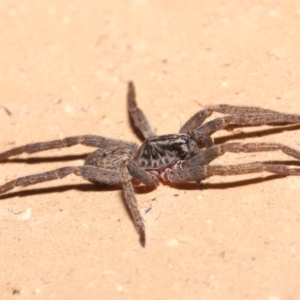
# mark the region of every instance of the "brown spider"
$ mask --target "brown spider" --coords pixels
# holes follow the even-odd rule
[[[134,143],[92,135],[75,136],[53,141],[29,144],[0,153],[0,161],[6,161],[9,157],[25,153],[33,153],[53,149],[68,147],[80,144],[98,148],[88,156],[83,166],[62,167],[52,171],[21,177],[0,186],[0,195],[18,186],[25,186],[62,178],[72,173],[82,177],[88,181],[111,185],[121,184],[124,194],[125,203],[128,208],[139,236],[141,244],[145,247],[145,229],[142,217],[139,211],[132,180],[148,185],[156,186],[160,180],[168,183],[179,183],[191,181],[199,182],[207,177],[215,175],[232,175],[252,173],[265,171],[282,175],[300,175],[300,168],[289,168],[284,165],[276,165],[260,162],[235,165],[209,165],[210,162],[226,152],[256,152],[280,150],[286,154],[300,160],[300,152],[279,143],[230,143],[214,145],[211,135],[217,131],[230,126],[279,125],[300,123],[300,115],[283,113],[256,107],[232,106],[223,104],[210,106],[198,112],[187,121],[181,128],[178,134],[172,134],[157,136],[151,126],[143,112],[137,107],[133,82],[129,82],[127,99],[129,112],[134,124],[140,131],[145,139],[140,147]],[[205,123],[203,122],[215,111],[226,115]]]

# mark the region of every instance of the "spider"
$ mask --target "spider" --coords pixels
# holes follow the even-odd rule
[[[247,153],[279,150],[292,157],[300,160],[300,152],[280,143],[228,143],[215,145],[211,135],[217,131],[233,126],[283,125],[300,123],[300,115],[282,113],[257,107],[237,106],[222,104],[209,106],[199,111],[194,115],[180,128],[179,133],[157,136],[143,112],[137,105],[134,84],[129,82],[127,95],[128,109],[134,125],[144,137],[144,141],[140,147],[136,143],[93,135],[86,135],[69,137],[59,140],[28,144],[0,153],[0,161],[4,161],[13,156],[25,153],[31,154],[36,152],[73,146],[79,144],[98,148],[88,155],[83,166],[69,166],[42,173],[17,178],[0,186],[0,195],[16,187],[21,187],[63,178],[70,174],[78,175],[91,182],[112,185],[121,185],[126,206],[129,211],[136,229],[139,235],[141,245],[145,246],[146,240],[144,222],[139,211],[134,189],[134,182],[154,187],[161,181],[165,183],[181,183],[193,181],[198,183],[202,180],[214,175],[236,175],[266,171],[284,176],[293,175],[300,175],[300,168],[289,168],[282,164],[273,164],[261,162],[233,165],[209,165],[212,161],[227,152],[243,152]],[[204,123],[214,111],[225,115]]]

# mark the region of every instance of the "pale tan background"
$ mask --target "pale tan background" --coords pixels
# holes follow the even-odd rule
[[[217,103],[258,106],[288,112],[300,112],[300,1],[287,0],[278,1],[164,0],[89,1],[77,0],[67,1],[1,0],[0,7],[0,145],[3,151],[22,144],[82,134],[96,134],[139,142],[130,126],[125,99],[128,80],[135,80],[140,105],[159,134],[176,132],[186,119],[206,105]],[[300,177],[275,178],[266,174],[226,178],[216,177],[206,180],[200,189],[194,185],[178,189],[160,185],[155,191],[137,194],[147,231],[147,245],[144,250],[138,242],[138,237],[122,203],[120,190],[115,189],[98,189],[74,175],[64,179],[18,190],[0,198],[0,299],[180,299],[254,299],[277,300],[300,298]],[[29,162],[24,154],[11,163],[1,164],[0,184],[17,177],[69,165],[82,164],[81,155],[91,150],[78,145],[73,148],[37,154]],[[248,140],[278,141],[300,149],[299,127],[289,130],[270,131],[265,127],[259,130],[246,128],[245,132],[254,132]],[[216,162],[225,164],[277,159],[292,160],[280,153],[225,155]],[[221,132],[219,136],[236,137],[236,141],[245,141],[246,134],[234,135],[240,132]],[[74,155],[61,160],[56,157]]]

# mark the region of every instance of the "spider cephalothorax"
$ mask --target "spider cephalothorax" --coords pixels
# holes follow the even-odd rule
[[[24,153],[33,153],[53,149],[73,146],[79,144],[98,148],[88,156],[83,166],[73,166],[60,168],[52,171],[21,177],[0,186],[0,194],[8,191],[17,186],[26,186],[65,177],[71,173],[82,177],[88,181],[111,185],[122,185],[124,199],[140,237],[141,244],[145,246],[145,230],[143,220],[139,211],[132,182],[133,180],[146,185],[157,185],[159,180],[172,183],[179,183],[191,181],[197,182],[214,175],[236,175],[266,171],[284,176],[293,175],[300,175],[300,168],[289,168],[283,164],[273,164],[261,162],[233,165],[210,165],[210,162],[227,152],[242,152],[247,153],[252,152],[275,151],[279,150],[292,157],[300,160],[300,152],[287,146],[277,143],[229,143],[214,145],[212,134],[229,126],[246,126],[300,124],[300,115],[282,113],[257,107],[235,106],[222,104],[210,106],[198,112],[187,121],[180,129],[178,134],[172,134],[157,136],[143,112],[137,107],[133,82],[129,82],[127,99],[129,112],[135,125],[143,135],[144,141],[140,147],[134,143],[92,135],[70,137],[60,140],[30,144],[8,150],[0,154],[0,161],[6,160],[10,157]],[[214,111],[226,115],[205,123],[205,121]]]

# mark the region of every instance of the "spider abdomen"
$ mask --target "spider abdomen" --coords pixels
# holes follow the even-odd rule
[[[138,165],[144,168],[149,169],[159,169],[169,165],[176,161],[184,159],[197,145],[187,134],[172,134],[168,135],[164,135],[156,137],[149,138],[143,143],[139,149],[136,159]]]

